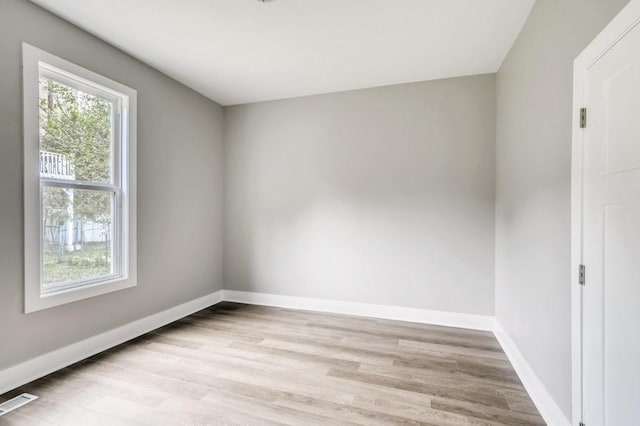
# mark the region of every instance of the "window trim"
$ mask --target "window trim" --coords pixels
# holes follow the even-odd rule
[[[25,313],[32,312],[132,287],[137,285],[136,190],[136,124],[137,92],[133,89],[23,42],[22,48],[23,83],[24,193],[24,223]],[[112,94],[114,103],[119,104],[119,116],[115,125],[120,130],[121,140],[114,144],[114,150],[121,150],[113,155],[113,183],[104,184],[80,182],[67,183],[63,185],[83,189],[99,188],[108,189],[119,188],[119,193],[115,193],[116,218],[122,218],[114,227],[114,239],[119,233],[121,243],[115,244],[114,251],[123,250],[118,256],[120,262],[118,275],[86,280],[77,283],[45,289],[42,285],[41,214],[41,194],[45,185],[41,185],[39,158],[40,143],[39,138],[39,79],[41,66],[59,76],[70,78],[69,83],[60,81],[73,87],[81,85],[83,91],[99,86],[101,96]],[[55,179],[45,179],[50,184],[55,186]]]

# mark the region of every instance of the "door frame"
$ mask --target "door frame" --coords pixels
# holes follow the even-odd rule
[[[583,418],[582,392],[583,388],[582,363],[582,332],[583,326],[582,307],[583,287],[579,282],[579,267],[583,261],[583,142],[585,130],[580,127],[580,109],[586,107],[586,99],[584,90],[586,82],[586,73],[598,60],[629,32],[640,24],[640,0],[631,0],[620,12],[585,49],[574,61],[573,84],[573,106],[571,174],[571,301],[572,355],[572,425],[579,425]],[[587,111],[587,130],[588,128],[588,109]],[[587,286],[588,284],[588,268],[587,270]]]

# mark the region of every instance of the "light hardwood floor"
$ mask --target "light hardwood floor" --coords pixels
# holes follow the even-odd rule
[[[0,418],[0,425],[206,425],[210,424],[369,425],[544,425],[542,420],[492,333],[428,325],[256,306],[222,303],[3,395],[3,400],[23,392],[35,393],[40,399]]]

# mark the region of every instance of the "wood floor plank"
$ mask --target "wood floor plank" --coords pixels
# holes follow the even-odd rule
[[[456,353],[447,350],[440,345],[435,345],[439,350],[430,349],[422,347],[414,347],[403,344],[397,339],[395,343],[373,341],[366,339],[343,338],[339,344],[356,348],[364,348],[386,353],[390,356],[420,357],[422,360],[427,358],[469,363],[474,366],[485,366],[503,368],[507,371],[513,371],[512,367],[508,360],[500,358],[478,356]]]
[[[393,415],[378,411],[371,410],[354,405],[344,405],[297,395],[290,394],[276,400],[275,404],[304,411],[363,425],[404,425],[427,426],[438,426],[425,421],[412,419],[397,415]]]
[[[98,376],[123,380],[123,381],[137,384],[145,389],[161,389],[168,394],[170,398],[180,398],[198,400],[204,397],[208,392],[208,388],[200,384],[186,382],[181,380],[164,375],[160,375],[145,371],[128,368],[113,364],[96,360],[92,360],[92,364],[84,364],[78,368],[87,370]]]
[[[365,362],[366,363],[381,365],[393,365],[393,358],[371,351],[361,349],[345,347],[346,346],[328,344],[324,342],[301,342],[296,339],[291,339],[285,336],[280,337],[282,338],[270,337],[261,342],[260,345],[269,347],[295,351],[308,354],[318,353],[324,356],[357,363]]]
[[[504,397],[450,387],[446,387],[409,379],[403,379],[375,374],[335,369],[330,369],[328,375],[366,383],[375,384],[392,388],[428,395],[432,397],[436,397],[480,404],[508,409],[508,405]]]
[[[22,392],[34,393],[40,398],[0,418],[0,426],[147,425],[426,425],[459,426],[540,425],[544,423],[492,333],[458,328],[223,302],[0,396],[3,401]]]
[[[405,346],[423,350],[426,352],[445,353],[449,353],[461,355],[467,355],[481,358],[485,357],[494,359],[507,360],[506,355],[501,351],[487,350],[443,343],[438,343],[403,339],[399,339],[399,346]]]
[[[438,410],[465,415],[470,417],[489,420],[499,422],[508,425],[545,425],[544,421],[539,416],[516,412],[511,410],[493,406],[489,407],[471,403],[454,400],[434,399],[432,402],[432,408]]]
[[[356,424],[340,419],[335,419],[330,417],[280,405],[272,404],[265,404],[250,398],[218,393],[205,396],[205,401],[215,401],[223,404],[228,407],[241,411],[250,413],[254,416],[269,421],[273,421],[289,425],[316,425],[320,426],[325,425],[351,425]]]
[[[390,414],[397,416],[401,416],[408,419],[426,422],[442,426],[467,426],[471,425],[478,426],[501,426],[501,424],[485,420],[470,417],[454,413],[431,409],[430,403],[428,407],[414,404],[408,404],[404,402],[391,400],[384,398],[373,397],[366,395],[357,395],[353,403],[354,406],[365,408],[373,411]]]
[[[7,426],[51,426],[55,424],[39,418],[24,414],[20,412],[13,412],[11,417],[7,416],[4,418],[0,418],[0,425]]]
[[[519,391],[521,392],[525,390],[519,383],[515,384],[505,382],[484,380],[473,376],[469,376],[461,372],[444,372],[440,370],[431,370],[410,368],[386,367],[365,364],[361,364],[358,370],[364,373],[376,374],[382,376],[386,376],[402,380],[410,380],[420,383],[424,383],[474,392],[487,393],[503,398],[508,402],[511,394]]]
[[[358,369],[359,363],[355,361],[345,360],[334,357],[325,356],[291,350],[275,348],[264,345],[249,344],[240,342],[229,345],[230,348],[237,349],[247,352],[259,353],[287,359],[290,363],[293,360],[302,362],[308,365],[314,365],[331,368],[337,366],[341,368],[352,369]]]
[[[262,386],[285,393],[292,393],[344,404],[349,404],[353,399],[355,394],[352,390],[345,387],[327,385],[323,383],[313,374],[299,370],[290,370],[279,367],[270,367],[259,375],[248,373],[237,372],[211,365],[200,373],[220,378],[224,378],[258,386]]]

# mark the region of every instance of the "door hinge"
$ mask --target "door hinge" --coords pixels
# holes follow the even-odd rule
[[[587,122],[587,109],[585,108],[581,108],[580,111],[580,128],[586,128]]]
[[[579,265],[579,284],[584,286],[586,281],[586,269],[585,265]]]

